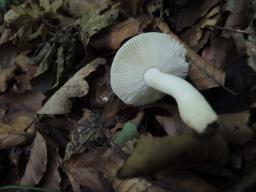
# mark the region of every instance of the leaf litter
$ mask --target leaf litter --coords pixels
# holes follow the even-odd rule
[[[255,132],[256,118],[255,101],[256,95],[255,18],[256,2],[252,0],[201,1],[131,0],[44,0],[28,1],[11,0],[0,2],[0,59],[0,148],[1,152],[0,163],[0,190],[83,191],[117,191],[121,192],[168,191],[191,191],[195,192],[206,191],[252,191],[255,185],[256,155]],[[150,105],[138,107],[124,104],[114,94],[110,85],[110,73],[111,63],[116,52],[129,38],[149,31],[156,31],[166,33],[181,42],[188,49],[187,60],[191,63],[189,74],[187,78],[206,98],[218,114],[218,122],[212,125],[206,134],[198,135],[182,122],[175,102],[169,95]]]

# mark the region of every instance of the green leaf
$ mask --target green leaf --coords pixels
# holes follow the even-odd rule
[[[40,7],[44,8],[46,11],[50,11],[50,1],[48,0],[40,0]]]
[[[120,146],[124,144],[129,140],[136,138],[138,138],[139,134],[137,130],[137,128],[134,124],[130,122],[126,122],[122,128],[122,129],[117,135],[114,141],[117,145],[121,145]]]

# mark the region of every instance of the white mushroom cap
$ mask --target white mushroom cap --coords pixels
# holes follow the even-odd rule
[[[114,59],[111,70],[111,84],[112,88],[119,98],[128,104],[142,105],[152,102],[161,98],[164,94],[168,94],[175,98],[182,120],[193,129],[200,133],[204,132],[208,125],[217,120],[217,115],[203,96],[189,83],[183,79],[187,75],[188,69],[188,64],[185,60],[186,50],[179,42],[167,34],[150,32],[142,34],[135,37],[126,42],[118,51]]]
[[[162,72],[184,78],[188,72],[188,64],[185,60],[186,50],[180,43],[169,35],[163,33],[153,32],[149,32],[138,35],[127,41],[118,51],[113,61],[111,71],[111,86],[113,90],[120,99],[127,104],[142,105],[150,103],[162,98],[165,94],[154,89],[145,84],[144,77],[145,71],[153,67],[157,67]]]

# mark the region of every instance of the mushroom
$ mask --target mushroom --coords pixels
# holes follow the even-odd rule
[[[188,72],[189,64],[185,61],[186,49],[176,40],[169,35],[157,32],[151,32],[138,35],[128,40],[117,52],[114,58],[111,69],[111,86],[116,95],[126,104],[143,105],[153,102],[161,98],[166,94],[170,95],[176,100],[181,118],[187,125],[195,130],[199,133],[203,133],[207,126],[217,120],[217,115],[202,95],[191,84],[184,80]]]

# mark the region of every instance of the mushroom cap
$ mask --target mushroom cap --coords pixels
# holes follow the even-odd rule
[[[144,81],[144,73],[149,69],[156,66],[161,71],[165,73],[174,75],[183,78],[187,75],[189,64],[185,60],[186,50],[177,40],[166,34],[157,32],[148,32],[136,36],[128,40],[117,52],[114,58],[111,69],[111,86],[116,95],[126,104],[142,105],[150,103],[162,98],[165,94],[162,93],[146,85]]]

